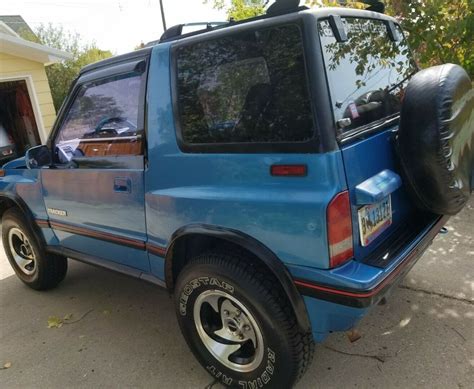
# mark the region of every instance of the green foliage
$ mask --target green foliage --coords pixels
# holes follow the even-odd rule
[[[474,0],[455,0],[451,1],[439,0],[385,0],[386,13],[395,17],[401,22],[402,27],[406,33],[411,48],[420,67],[427,67],[445,63],[455,63],[464,67],[473,79],[474,75],[474,51],[473,47],[474,25]],[[329,0],[311,0],[306,2],[309,5],[340,6],[339,1]],[[345,6],[356,8],[366,8],[362,3],[355,1],[347,1]]]
[[[474,77],[474,51],[473,47],[474,27],[474,0],[384,0],[386,7],[386,13],[399,19],[405,32],[416,59],[421,68],[449,62],[459,64],[465,68],[473,79]],[[227,10],[227,15],[238,20],[258,15],[264,13],[264,7],[267,2],[263,0],[230,0],[230,6],[227,0],[205,0],[211,2],[215,8]],[[348,0],[344,2],[336,0],[307,0],[306,5],[311,6],[341,6],[341,2],[347,7],[363,9],[368,7],[361,2]]]
[[[268,0],[231,0],[230,3],[224,0],[205,0],[205,3],[212,3],[213,7],[217,9],[226,9],[227,15],[229,19],[240,20],[249,18],[260,15],[264,13],[264,8]]]
[[[408,40],[417,60],[422,67],[427,67],[442,63],[456,63],[464,67],[473,78],[474,76],[474,51],[473,47],[474,27],[474,2],[470,0],[456,0],[452,1],[438,0],[411,0],[407,1],[397,0],[386,1],[388,13],[400,19],[403,28],[408,34]]]
[[[79,73],[80,69],[86,65],[112,56],[112,52],[100,50],[95,44],[90,44],[82,45],[80,34],[67,32],[61,27],[57,27],[51,24],[46,25],[41,25],[36,31],[36,37],[23,36],[25,38],[69,53],[73,55],[73,59],[60,62],[46,67],[46,71],[48,78],[55,107],[58,111],[67,94],[71,84]]]

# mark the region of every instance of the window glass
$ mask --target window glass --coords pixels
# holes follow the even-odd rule
[[[400,29],[396,25],[396,32],[401,40],[394,42],[389,37],[386,24],[380,20],[345,18],[343,22],[349,39],[345,42],[337,42],[328,21],[324,20],[319,23],[319,35],[321,40],[330,88],[335,119],[341,131],[346,131],[375,122],[399,113],[404,91],[410,77],[416,69],[410,55],[409,49]]]
[[[302,41],[299,28],[295,25],[242,33],[183,47],[177,50],[177,80],[178,106],[182,137],[185,143],[191,144],[204,143],[268,142],[292,142],[307,141],[313,137],[313,124],[305,70]]]
[[[81,86],[55,141],[57,153],[59,160],[64,163],[75,157],[94,157],[105,156],[138,155],[142,154],[143,130],[143,105],[141,104],[144,76],[136,73],[118,76]]]

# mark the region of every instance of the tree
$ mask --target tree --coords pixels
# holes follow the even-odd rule
[[[205,0],[205,3],[212,3],[213,7],[217,9],[226,9],[226,12],[229,19],[240,20],[249,18],[263,14],[265,5],[268,3],[268,0],[231,0],[230,3],[225,0]]]
[[[66,31],[61,27],[57,27],[51,24],[46,25],[40,25],[35,32],[37,36],[22,36],[25,38],[72,54],[72,59],[60,62],[46,67],[46,73],[48,77],[54,105],[58,111],[68,92],[70,86],[79,73],[80,69],[86,65],[113,56],[110,51],[100,50],[94,43],[90,44],[82,44],[80,35],[76,33],[71,33]]]
[[[411,0],[407,1],[397,0],[386,1],[387,5],[387,12],[400,20],[403,28],[407,32],[410,45],[414,52],[416,59],[423,68],[443,63],[454,63],[459,64],[465,68],[473,79],[474,75],[474,51],[473,47],[474,25],[474,2],[470,0],[456,0],[452,1],[438,0]]]
[[[407,35],[408,42],[420,67],[427,67],[445,63],[455,63],[464,67],[473,79],[474,77],[474,52],[472,41],[474,34],[474,2],[470,0],[455,0],[451,1],[439,0],[386,0],[382,2],[386,5],[385,13],[393,16],[398,19]],[[310,5],[341,6],[340,1],[328,0],[312,0],[306,2]],[[366,6],[360,2],[354,1],[346,1],[344,6],[356,8],[365,8]]]
[[[465,68],[473,79],[474,77],[474,52],[472,41],[474,34],[474,0],[455,0],[451,1],[439,0],[385,0],[386,13],[395,17],[400,21],[416,59],[421,68],[449,62],[459,64]],[[261,0],[233,0],[229,1],[223,0],[212,0],[213,7],[220,9],[226,9],[228,16],[237,20],[246,18],[264,13],[264,9],[267,1]],[[307,0],[306,4],[313,7],[330,6],[342,6],[363,9],[368,6],[359,1],[323,0]]]

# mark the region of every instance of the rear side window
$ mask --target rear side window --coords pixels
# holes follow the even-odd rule
[[[305,142],[314,137],[313,123],[304,60],[302,39],[298,25],[288,25],[279,27],[247,32],[185,46],[178,49],[176,54],[177,68],[177,98],[182,142],[192,145],[203,144]]]
[[[349,39],[345,42],[338,42],[335,37],[328,21],[324,20],[319,22],[319,31],[330,89],[335,119],[340,131],[344,132],[398,115],[406,86],[410,77],[416,70],[414,63],[411,58],[409,49],[399,26],[395,26],[399,41],[392,41],[389,37],[387,26],[383,21],[368,19],[344,18],[343,23]]]

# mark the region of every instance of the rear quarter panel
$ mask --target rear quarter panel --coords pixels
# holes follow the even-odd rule
[[[286,263],[324,268],[328,268],[328,252],[326,234],[326,206],[335,194],[346,188],[341,152],[321,154],[222,154],[182,153],[177,144],[174,113],[171,99],[170,46],[165,44],[154,47],[150,67],[148,85],[148,131],[149,163],[145,175],[147,229],[150,242],[166,248],[175,230],[190,224],[205,224],[229,228],[244,232],[264,244]],[[270,169],[271,164],[307,164],[308,176],[296,178],[271,177]]]

